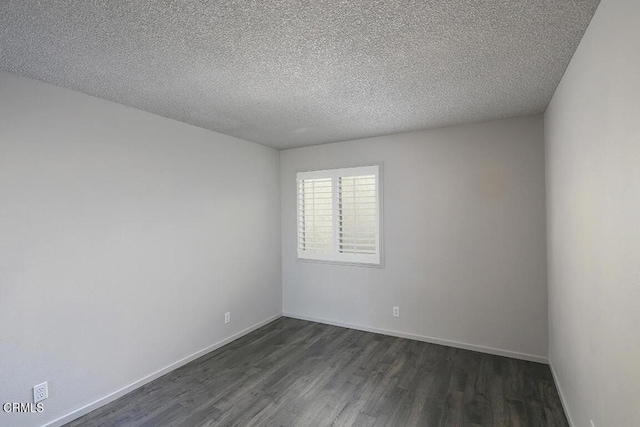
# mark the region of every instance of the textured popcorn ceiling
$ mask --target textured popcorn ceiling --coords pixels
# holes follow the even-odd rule
[[[239,1],[169,0],[162,1],[122,0],[1,0],[0,5],[0,68],[216,131],[279,148],[287,148],[447,125],[539,113],[544,111],[597,5],[599,0],[387,0],[299,1],[291,0]]]

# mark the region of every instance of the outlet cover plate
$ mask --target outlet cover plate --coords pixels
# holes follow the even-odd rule
[[[48,398],[48,383],[44,382],[33,387],[33,391],[34,403],[37,403]]]

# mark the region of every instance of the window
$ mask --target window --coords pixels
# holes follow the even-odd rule
[[[379,165],[362,167],[303,172],[297,174],[297,192],[298,234],[297,251],[299,259],[316,260],[375,265],[381,265],[381,191],[379,179]]]

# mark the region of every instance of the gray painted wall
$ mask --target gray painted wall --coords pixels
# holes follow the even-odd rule
[[[0,340],[0,394],[3,402],[32,402],[31,386],[49,380],[50,399],[44,401],[44,413],[14,416],[0,412],[0,425],[37,425],[58,418],[281,312],[279,157],[278,151],[74,92],[0,72],[0,324],[3,328]],[[232,311],[232,323],[224,325],[224,311]]]
[[[549,235],[550,359],[574,426],[589,426],[592,419],[597,427],[640,425],[640,28],[640,3],[636,0],[604,0],[597,11],[545,115]]]
[[[286,150],[281,152],[283,311],[289,315],[372,330],[386,330],[394,334],[442,342],[537,360],[547,360],[547,326],[546,240],[543,123],[542,115]],[[371,164],[383,161],[384,201],[384,269],[296,262],[296,202],[295,175],[297,171]],[[392,306],[400,306],[400,318],[392,317]]]

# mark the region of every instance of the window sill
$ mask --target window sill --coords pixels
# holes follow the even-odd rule
[[[384,267],[383,261],[378,264],[362,263],[350,262],[327,260],[319,260],[303,258],[296,257],[296,262],[308,263],[317,264],[325,264],[343,266],[363,267],[372,268],[383,269]]]

